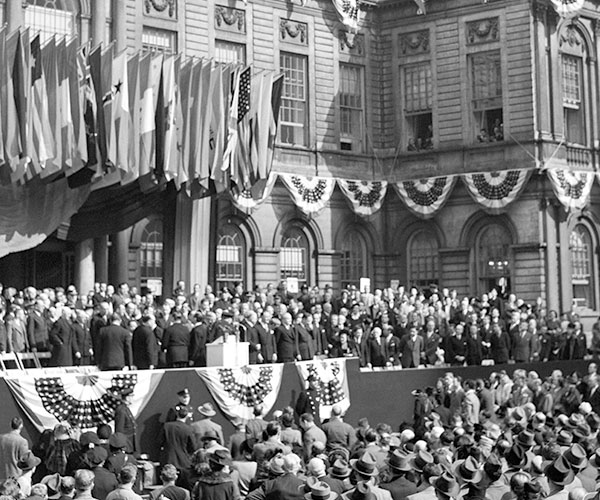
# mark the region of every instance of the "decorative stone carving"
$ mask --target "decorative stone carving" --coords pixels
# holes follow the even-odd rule
[[[340,52],[346,53],[351,55],[360,56],[365,56],[365,42],[364,35],[358,34],[343,30],[340,30],[338,34],[339,42],[339,48]]]
[[[246,33],[245,11],[240,9],[231,8],[226,6],[218,5],[215,8],[215,27],[222,30],[233,31],[241,33]]]
[[[583,41],[581,36],[578,31],[573,25],[569,25],[562,32],[559,39],[559,46],[562,47],[566,43],[573,48],[577,48],[583,45]]]
[[[499,20],[496,16],[495,18],[490,18],[469,22],[466,24],[467,28],[466,32],[468,44],[480,44],[498,41],[500,39],[499,30]]]
[[[430,51],[429,35],[429,30],[422,30],[416,32],[408,33],[399,35],[399,44],[400,54],[405,55],[409,55],[427,53]]]
[[[285,19],[280,19],[280,40],[301,45],[308,45],[308,27],[306,23],[298,22]]]
[[[145,10],[146,15],[160,15],[164,16],[166,14],[170,18],[176,18],[176,0],[144,0]]]
[[[535,20],[539,22],[544,23],[546,20],[548,9],[547,5],[538,0],[532,4],[532,10]]]

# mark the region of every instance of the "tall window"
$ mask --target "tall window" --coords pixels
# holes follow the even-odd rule
[[[163,229],[162,221],[155,219],[147,224],[143,231],[140,243],[140,272],[141,284],[145,285],[148,279],[162,279],[163,241]]]
[[[227,225],[219,233],[217,242],[216,257],[216,281],[222,286],[232,286],[234,282],[244,282],[244,272],[245,246],[243,236],[239,229],[231,225]]]
[[[246,47],[244,44],[221,40],[215,40],[215,61],[223,63],[237,63],[245,65],[246,63]]]
[[[470,55],[472,86],[472,102],[474,126],[474,133],[478,141],[484,143],[504,140],[502,98],[502,76],[500,50],[486,52]]]
[[[340,64],[340,89],[339,93],[341,122],[340,127],[340,149],[345,150],[358,151],[362,151],[363,147],[364,108],[363,71],[362,67],[345,64]]]
[[[292,227],[283,235],[280,252],[280,275],[282,280],[291,277],[298,278],[299,282],[304,282],[308,281],[309,253],[309,246],[307,237],[301,229],[296,227]]]
[[[367,260],[367,248],[365,240],[359,232],[355,231],[349,231],[346,235],[342,242],[341,271],[342,288],[346,288],[349,284],[358,286],[360,282],[360,277],[368,277]]]
[[[565,54],[561,54],[562,72],[562,86],[564,125],[565,135],[569,142],[579,144],[586,144],[583,98],[582,79],[582,58],[576,56]]]
[[[306,146],[308,142],[308,113],[307,90],[307,58],[301,55],[286,53],[280,53],[280,67],[284,77],[284,81],[281,104],[279,129],[281,143]]]
[[[594,267],[593,262],[594,256],[593,241],[590,233],[586,226],[582,224],[577,224],[570,234],[570,246],[573,298],[576,305],[580,307],[595,308],[595,296]]]
[[[142,49],[146,51],[157,52],[163,52],[167,54],[175,54],[177,51],[177,32],[174,31],[144,26],[142,33]]]
[[[492,224],[486,226],[479,235],[477,243],[477,255],[478,273],[480,292],[485,293],[496,287],[503,285],[507,288],[510,288],[511,265],[511,252],[510,247],[512,240],[510,233],[506,228],[498,224]]]
[[[29,0],[25,12],[25,25],[31,28],[34,33],[39,31],[42,44],[54,36],[65,36],[69,37],[77,34],[76,21],[76,11],[70,0]]]
[[[439,256],[437,239],[434,233],[428,230],[421,230],[414,234],[410,240],[408,249],[409,261],[409,281],[411,285],[420,288],[426,287],[433,283],[439,284]]]
[[[432,84],[431,67],[429,62],[420,64],[408,66],[404,67],[404,109],[406,122],[408,133],[408,151],[414,151],[431,149],[433,145],[432,108]]]

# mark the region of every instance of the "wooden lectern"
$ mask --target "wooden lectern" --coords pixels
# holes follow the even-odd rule
[[[207,367],[225,367],[229,368],[245,366],[249,364],[249,342],[242,342],[230,341],[226,343],[215,343],[206,345],[207,351]]]

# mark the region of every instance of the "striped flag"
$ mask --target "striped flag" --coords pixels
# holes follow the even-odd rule
[[[155,55],[153,54],[141,60],[140,73],[141,111],[140,124],[140,150],[139,171],[140,185],[144,191],[151,188],[156,184],[155,170],[156,164],[156,152],[155,148],[156,132],[156,123],[155,118],[159,86],[159,80],[161,72],[163,56],[159,54]]]
[[[128,168],[126,172],[122,173],[121,184],[126,184],[135,180],[139,177],[139,138],[141,111],[140,86],[139,76],[140,70],[140,55],[137,53],[128,60],[127,76],[128,80],[129,104],[130,115],[128,117],[129,121],[128,138],[125,140],[128,145]],[[147,58],[151,57],[148,53],[142,57]]]
[[[78,39],[74,38],[68,42],[66,47],[67,57],[69,94],[72,117],[73,131],[73,152],[72,156],[73,164],[67,175],[71,175],[84,167],[88,160],[85,124],[83,116],[84,111],[82,95],[80,84],[82,81],[79,71],[79,44]]]
[[[74,136],[69,82],[68,59],[66,40],[64,39],[59,43],[57,54],[59,63],[58,66],[58,81],[59,85],[58,92],[58,109],[60,110],[59,117],[61,127],[60,132],[61,142],[57,145],[63,150],[63,155],[64,169],[67,173],[73,169],[74,165],[74,160],[73,156],[75,151]]]

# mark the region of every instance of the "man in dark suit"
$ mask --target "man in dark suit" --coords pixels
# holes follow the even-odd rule
[[[255,327],[258,334],[260,348],[257,354],[257,359],[259,363],[269,363],[276,362],[278,358],[275,336],[272,331],[271,324],[272,314],[268,311],[264,311],[261,316],[260,320],[256,323]]]
[[[598,374],[593,374],[588,377],[587,383],[588,387],[584,400],[590,403],[593,412],[600,415],[600,390],[598,378]]]
[[[435,365],[438,359],[437,353],[440,346],[440,337],[436,331],[436,324],[434,318],[428,318],[423,335],[423,355],[422,353],[423,362],[427,365]]]
[[[381,329],[378,327],[374,327],[370,337],[367,341],[367,366],[371,368],[374,367],[384,367],[387,362],[384,342],[381,337]]]
[[[127,438],[127,446],[125,450],[128,453],[132,453],[136,452],[138,448],[136,442],[136,433],[137,425],[134,417],[129,407],[131,405],[133,398],[133,389],[129,388],[121,390],[121,403],[115,410],[115,433],[121,433]]]
[[[47,352],[49,349],[49,332],[47,320],[44,315],[45,307],[43,300],[36,300],[27,320],[27,331],[29,344],[32,352]]]
[[[169,367],[178,368],[188,367],[189,356],[190,332],[187,327],[182,324],[182,314],[179,312],[172,313],[173,320],[173,324],[165,330],[162,341],[162,348],[166,353],[166,357]]]
[[[102,370],[121,370],[126,366],[132,365],[131,333],[121,326],[121,317],[116,313],[111,316],[111,324],[100,329],[98,346],[97,359],[98,366]]]
[[[415,368],[419,366],[421,358],[421,354],[423,351],[423,338],[418,335],[418,331],[416,327],[412,326],[407,334],[401,339],[400,344],[401,360],[403,368]]]
[[[110,318],[109,316],[110,304],[106,301],[101,301],[96,307],[96,311],[90,321],[90,332],[96,363],[98,363],[98,357],[100,337],[100,329],[109,325]]]
[[[195,437],[192,427],[186,424],[189,413],[187,406],[176,406],[176,420],[164,424],[160,439],[160,446],[164,453],[163,465],[168,463],[172,464],[180,470],[187,470],[191,464],[191,458],[196,449]]]
[[[292,325],[292,315],[286,312],[282,317],[282,323],[275,331],[275,338],[277,349],[278,362],[293,362],[298,358],[296,335],[295,330]]]
[[[83,366],[92,364],[92,360],[94,353],[92,341],[89,328],[87,325],[87,316],[84,310],[77,310],[72,324],[74,335],[81,354],[80,360],[75,364],[85,365]]]
[[[248,311],[242,325],[239,326],[241,330],[243,325],[245,341],[249,343],[249,364],[258,364],[258,355],[260,351],[260,338],[256,326],[258,317],[255,311]]]
[[[132,340],[133,364],[139,369],[152,369],[156,367],[158,362],[158,352],[159,348],[157,342],[154,331],[157,325],[153,316],[146,315],[141,318],[141,325],[134,330]]]
[[[198,367],[206,367],[206,345],[208,341],[209,333],[212,325],[212,321],[217,317],[211,311],[203,317],[200,313],[195,313],[194,317],[195,321],[195,325],[190,333],[189,357],[190,365]]]
[[[103,446],[97,446],[87,451],[86,456],[86,460],[90,466],[92,471],[94,474],[94,487],[92,491],[93,498],[100,500],[104,500],[108,494],[117,488],[118,482],[115,474],[107,470],[104,465],[108,457],[108,452]]]
[[[320,398],[318,388],[319,382],[315,375],[311,375],[307,378],[308,388],[304,391],[300,392],[294,410],[298,417],[304,414],[311,414],[313,417],[316,424],[320,425]]]
[[[400,339],[393,334],[393,328],[389,325],[384,328],[383,335],[384,333],[383,340],[386,354],[387,362],[390,363],[394,366],[400,365],[400,348],[401,344]]]
[[[61,312],[61,315],[53,325],[50,331],[49,337],[52,348],[50,362],[50,366],[60,367],[61,366],[72,366],[74,358],[80,358],[81,356],[72,327],[70,320],[72,313],[70,308],[64,307]]]
[[[528,328],[528,324],[526,321],[522,321],[519,325],[519,329],[512,339],[512,358],[518,363],[530,362],[532,357],[533,345],[534,340],[532,335]]]
[[[447,343],[448,348],[446,355],[446,361],[455,366],[461,366],[465,364],[467,353],[467,340],[464,334],[464,328],[463,324],[457,324],[455,327],[455,334],[449,337]]]
[[[394,500],[405,499],[410,495],[417,493],[418,487],[416,483],[408,479],[407,475],[409,472],[414,473],[416,469],[410,461],[408,456],[397,450],[388,457],[387,464],[391,472],[391,476],[387,482],[380,484],[380,488],[389,491]]]

